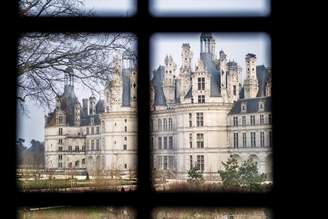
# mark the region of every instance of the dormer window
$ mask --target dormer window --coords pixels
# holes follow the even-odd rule
[[[246,113],[247,111],[247,104],[246,103],[242,103],[241,106],[241,111],[242,113]]]
[[[258,111],[264,111],[264,102],[262,101],[261,100],[258,104]]]

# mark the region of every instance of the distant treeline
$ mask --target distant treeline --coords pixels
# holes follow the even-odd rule
[[[30,143],[30,148],[25,145],[24,146],[25,140],[21,138],[20,138],[16,141],[17,155],[17,167],[20,168],[44,168],[44,161],[45,163],[44,156],[44,142],[41,142],[33,139]]]

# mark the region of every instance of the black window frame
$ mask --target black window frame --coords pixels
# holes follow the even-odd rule
[[[97,193],[87,192],[83,194],[73,193],[26,193],[20,192],[16,188],[16,208],[28,206],[53,206],[57,205],[80,206],[130,206],[136,209],[137,218],[151,218],[152,211],[153,207],[168,206],[222,206],[241,207],[245,205],[255,207],[272,207],[273,205],[270,194],[238,194],[225,193],[219,194],[214,192],[192,193],[170,193],[164,194],[153,190],[151,178],[151,150],[149,136],[150,130],[149,124],[144,122],[150,119],[149,106],[150,97],[149,90],[150,59],[149,61],[150,47],[149,42],[152,34],[158,32],[201,32],[205,31],[222,32],[263,32],[267,33],[272,37],[272,14],[266,17],[163,17],[152,17],[149,11],[149,1],[139,0],[137,3],[137,13],[132,17],[85,17],[57,18],[39,17],[41,18],[27,17],[19,17],[17,12],[15,16],[16,26],[15,37],[11,38],[18,40],[21,35],[26,32],[49,32],[53,33],[66,32],[132,32],[136,34],[138,38],[138,71],[143,73],[138,75],[137,87],[138,127],[138,145],[143,147],[138,147],[137,160],[137,173],[138,179],[136,191],[128,193]],[[270,2],[272,12],[274,5]],[[15,3],[15,7],[14,11],[18,11]],[[148,27],[145,31],[142,27]]]

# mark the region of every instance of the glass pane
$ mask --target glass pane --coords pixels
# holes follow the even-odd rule
[[[270,0],[178,0],[151,0],[150,4],[151,12],[154,16],[218,16],[268,16],[270,13]]]
[[[271,129],[270,117],[271,113],[271,37],[264,33],[157,33],[152,36],[151,41],[151,103],[151,138],[155,139],[152,146],[154,188],[159,191],[182,191],[189,190],[212,191],[268,191],[272,185]],[[164,140],[168,137],[172,139],[172,147],[166,148]],[[172,121],[172,129],[167,130],[163,124],[168,120]],[[232,179],[228,177],[231,172],[231,167],[236,173]],[[250,175],[255,179],[257,185],[253,187],[252,179],[246,177]],[[246,116],[246,124],[242,123],[242,116]],[[260,123],[260,116],[264,116],[264,124]],[[167,160],[171,160],[172,165],[167,165]]]
[[[137,56],[136,45],[136,36],[131,33],[111,33],[105,34],[91,33],[67,34],[27,33],[20,38],[18,48],[17,109],[17,154],[18,158],[17,169],[18,186],[23,191],[83,191],[87,190],[126,191],[135,189],[136,182],[137,124],[136,103],[137,75],[136,60]]]
[[[136,11],[136,0],[19,0],[19,11],[22,16],[85,16],[133,16]]]

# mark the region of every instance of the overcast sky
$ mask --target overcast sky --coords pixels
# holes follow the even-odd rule
[[[197,16],[216,16],[214,15],[223,16],[266,16],[270,14],[270,0],[150,0],[151,3],[150,6],[153,14],[159,16],[167,16],[171,15],[180,16],[190,15]]]
[[[133,15],[136,11],[136,4],[137,0],[83,0],[84,4],[87,9],[93,9],[94,12],[99,16],[113,15],[118,16],[124,16],[129,15],[129,16]]]
[[[222,49],[227,55],[227,59],[236,61],[242,68],[242,73],[244,76],[245,64],[245,55],[248,53],[253,53],[257,55],[257,64],[259,65],[263,64],[267,66],[271,66],[271,48],[270,37],[263,33],[236,34],[220,33],[215,33],[214,37],[216,41],[216,54]],[[200,47],[200,33],[179,34],[175,33],[167,34],[160,33],[153,35],[151,41],[151,70],[155,69],[160,65],[164,65],[164,59],[167,54],[171,54],[174,60],[177,64],[177,69],[179,69],[181,65],[181,47],[183,43],[189,43],[193,52],[192,66],[194,67],[199,57]],[[18,123],[17,136],[25,139],[25,145],[29,147],[29,142],[33,139],[44,141],[44,115],[49,112],[32,102],[28,102],[26,108],[28,111],[28,116],[18,111],[17,118]],[[82,98],[87,98],[91,95],[89,91],[76,84],[75,87],[75,92],[81,102]]]

